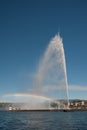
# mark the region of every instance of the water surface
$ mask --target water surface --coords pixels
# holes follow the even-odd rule
[[[0,111],[0,130],[87,130],[87,112],[12,112]]]

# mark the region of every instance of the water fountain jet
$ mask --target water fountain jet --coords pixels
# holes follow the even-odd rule
[[[64,50],[62,39],[59,34],[55,36],[50,42],[44,54],[44,55],[39,64],[38,70],[36,78],[35,87],[35,93],[45,95],[43,96],[47,96],[54,99],[64,101],[67,103],[67,109],[68,107],[68,101],[69,103],[68,96],[68,84],[67,79],[66,64]]]
[[[32,108],[30,109],[46,109],[50,108],[50,105],[46,107],[46,103],[44,106],[43,103],[44,105],[43,101],[41,104],[41,100],[38,99],[44,99],[44,101],[50,100],[48,101],[50,101],[55,104],[52,104],[54,105],[56,104],[55,103],[60,106],[62,105],[66,110],[68,107],[68,102],[69,104],[68,95],[68,84],[67,79],[66,64],[64,51],[62,39],[59,34],[52,38],[52,39],[49,44],[44,54],[42,59],[41,59],[39,64],[37,73],[36,78],[36,80],[34,80],[35,85],[34,83],[33,92],[30,94],[13,94],[12,96],[16,97],[17,101],[19,96],[20,97],[19,99],[26,99],[29,101],[28,98],[30,97],[31,102],[29,102],[30,107]],[[34,99],[37,99],[37,105],[36,103],[36,100]],[[25,108],[27,107],[25,106],[24,106]],[[12,95],[7,95],[10,96]],[[32,101],[31,99],[32,96]],[[36,105],[36,106],[35,107],[35,103]],[[36,98],[37,97],[39,98]],[[39,108],[38,107],[39,105]]]

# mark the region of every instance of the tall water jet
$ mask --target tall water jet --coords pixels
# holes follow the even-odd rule
[[[4,98],[5,96],[8,100],[10,95],[11,99],[10,97],[11,100],[13,97],[14,101],[13,108],[30,109],[34,110],[39,109],[39,110],[43,109],[47,109],[51,108],[53,109],[68,108],[68,84],[67,79],[66,64],[64,51],[62,39],[59,34],[52,38],[52,39],[49,44],[44,54],[42,59],[40,61],[36,77],[36,80],[34,80],[34,88],[32,89],[32,93],[20,93],[4,95]]]
[[[62,39],[59,34],[55,36],[50,42],[44,54],[44,55],[39,64],[38,71],[37,73],[35,87],[36,87],[35,92],[36,93],[42,95],[47,96],[54,99],[55,100],[59,100],[67,102],[68,105],[68,84],[67,79],[66,64],[64,51]]]

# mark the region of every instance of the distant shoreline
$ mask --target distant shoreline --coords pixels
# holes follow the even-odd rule
[[[74,112],[83,111],[87,111],[87,109],[59,109],[61,110],[57,109],[52,109],[54,110],[50,109],[38,109],[36,110],[7,110],[10,112]]]
[[[75,99],[77,100],[69,100],[69,104],[67,109],[67,107],[63,108],[58,108],[58,107],[57,103],[52,103],[54,102],[50,103],[50,107],[45,108],[45,107],[41,109],[40,108],[36,108],[35,110],[35,108],[31,109],[28,108],[30,107],[24,108],[20,107],[22,106],[26,106],[26,102],[25,104],[23,103],[9,103],[11,102],[8,103],[4,102],[0,103],[0,111],[5,110],[3,111],[16,112],[74,112],[78,111],[76,112],[81,111],[87,111],[87,100],[83,100],[77,99],[79,100]],[[46,105],[49,105],[49,103],[47,104],[46,102]],[[30,104],[29,104],[30,106],[32,105]]]

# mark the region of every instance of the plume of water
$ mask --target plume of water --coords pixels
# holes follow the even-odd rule
[[[66,103],[65,107],[68,106],[68,85],[67,81],[66,64],[64,51],[62,39],[59,34],[52,38],[52,39],[49,44],[44,54],[42,59],[40,61],[36,77],[36,80],[34,81],[35,85],[34,83],[33,93],[35,94],[21,94],[7,95],[7,97],[12,96],[16,98],[14,98],[15,100],[13,101],[18,101],[18,102],[22,101],[22,104],[14,104],[14,106],[18,108],[18,107],[22,109],[47,109],[51,107],[51,106],[55,106],[55,108],[59,108],[64,105],[62,102]]]
[[[40,62],[36,78],[36,83],[35,87],[36,85],[35,93],[36,93],[46,96],[50,97],[57,100],[62,100],[67,101],[68,104],[68,85],[67,81],[66,64],[64,51],[62,39],[59,34],[55,36],[50,42],[45,52],[43,57]]]

